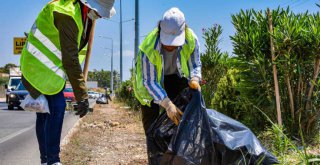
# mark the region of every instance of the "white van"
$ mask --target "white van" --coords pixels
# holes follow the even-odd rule
[[[5,86],[6,90],[6,102],[8,101],[8,97],[11,91],[15,90],[17,86],[18,86],[21,81],[21,77],[10,77],[9,80],[8,84]]]

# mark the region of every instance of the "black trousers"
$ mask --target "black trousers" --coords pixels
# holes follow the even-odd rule
[[[185,78],[180,78],[178,75],[174,74],[175,75],[170,75],[164,76],[164,88],[169,98],[172,100],[184,89],[188,87],[188,80]],[[146,106],[142,106],[142,118],[143,126],[146,134],[152,124],[156,119],[159,115],[160,108],[158,104],[155,104],[152,100],[151,107]]]

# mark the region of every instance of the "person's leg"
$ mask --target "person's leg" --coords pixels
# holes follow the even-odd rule
[[[147,150],[148,160],[148,164],[151,165],[157,164],[159,163],[155,163],[156,159],[152,157],[154,157],[155,156],[148,153],[153,153],[153,150],[157,150],[156,149],[154,146],[150,145],[150,138],[147,133],[151,126],[157,118],[159,115],[159,105],[156,104],[152,102],[151,105],[151,107],[146,106],[142,106],[142,121],[146,137]]]
[[[36,133],[39,146],[40,153],[40,157],[41,163],[47,163],[47,154],[46,149],[45,132],[45,125],[46,119],[48,114],[42,113],[37,113],[36,116],[37,116],[36,121]]]
[[[45,131],[46,135],[47,153],[48,165],[50,165],[57,162],[60,162],[60,156],[59,158],[60,148],[60,141],[63,122],[66,105],[66,102],[64,97],[63,92],[61,92],[55,95],[47,96],[45,97],[47,98],[49,105],[50,113],[47,117]]]
[[[151,107],[145,106],[143,106],[141,107],[142,111],[142,121],[145,132],[146,135],[148,130],[152,124],[157,118],[159,115],[159,105],[152,102],[151,105]]]

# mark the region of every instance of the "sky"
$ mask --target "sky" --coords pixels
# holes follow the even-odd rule
[[[164,12],[172,7],[178,7],[185,15],[187,24],[196,34],[200,40],[201,52],[205,51],[204,42],[202,35],[202,29],[211,27],[215,24],[220,24],[223,29],[220,46],[222,50],[232,54],[232,43],[229,36],[233,35],[235,31],[231,22],[231,15],[237,13],[242,9],[261,9],[283,7],[290,6],[294,12],[318,12],[320,8],[315,5],[320,0],[139,0],[140,4],[140,44],[145,36],[156,27],[157,23],[162,17]],[[0,67],[8,63],[14,63],[19,65],[20,55],[13,55],[13,37],[23,37],[25,32],[29,31],[36,17],[43,7],[50,0],[15,0],[5,1],[3,0],[0,9]],[[119,72],[120,66],[120,49],[119,24],[115,22],[120,20],[119,14],[120,0],[115,0],[115,7],[117,14],[110,20],[101,19],[97,21],[91,58],[89,68],[89,70],[98,69],[110,70],[111,66],[111,51],[104,48],[111,48],[111,41],[100,37],[102,36],[113,38],[114,44],[114,69]],[[130,79],[130,72],[129,70],[132,66],[132,62],[134,55],[134,21],[131,21],[123,23],[123,80]],[[123,21],[129,20],[134,18],[134,12],[135,0],[122,0],[122,5]]]

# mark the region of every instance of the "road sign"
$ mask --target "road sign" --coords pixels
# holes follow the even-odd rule
[[[14,54],[21,54],[23,47],[26,42],[26,37],[14,37],[14,40],[13,45],[14,43],[13,50]]]

